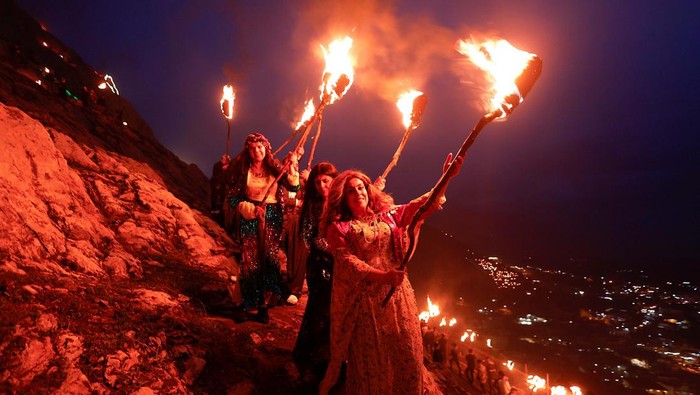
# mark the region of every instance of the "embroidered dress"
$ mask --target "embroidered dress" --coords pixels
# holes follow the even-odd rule
[[[390,290],[391,286],[365,280],[366,275],[371,269],[388,270],[399,266],[408,243],[404,230],[425,197],[388,212],[361,219],[330,224],[327,237],[335,258],[331,312],[331,359],[320,392],[325,393],[335,384],[343,361],[347,361],[346,393],[351,394],[422,394],[423,382],[423,347],[415,295],[407,275],[385,308],[380,303]]]
[[[277,297],[281,296],[281,287],[282,279],[279,260],[281,237],[283,225],[283,212],[281,204],[281,189],[274,183],[266,202],[264,238],[265,248],[261,259],[259,259],[258,244],[259,240],[258,231],[258,218],[248,220],[240,217],[239,226],[241,242],[241,256],[239,283],[241,288],[244,307],[249,308],[260,306],[264,302],[265,292],[270,291]],[[265,174],[258,176],[248,169],[245,184],[233,189],[238,192],[229,194],[229,205],[234,209],[243,201],[260,203],[268,186],[272,184],[276,178],[272,175]],[[284,185],[290,190],[297,191],[299,186]],[[287,179],[283,176],[282,183]]]

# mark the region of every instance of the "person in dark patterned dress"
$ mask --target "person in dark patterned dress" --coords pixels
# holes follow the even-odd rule
[[[263,323],[269,322],[268,307],[265,294],[271,293],[273,297],[280,299],[282,279],[279,260],[280,254],[281,233],[283,224],[282,189],[274,181],[281,171],[281,165],[273,159],[271,147],[266,137],[259,133],[254,133],[247,136],[242,152],[234,158],[229,166],[227,200],[230,208],[239,214],[238,229],[241,244],[240,275],[238,279],[242,294],[244,309],[257,309],[256,319]],[[280,181],[288,190],[295,191],[299,189],[298,157],[294,154],[290,154],[289,158],[291,162],[286,175],[281,176]],[[264,246],[259,246],[258,224],[263,217],[265,222],[263,233]],[[269,188],[270,192],[265,202],[261,202]]]
[[[338,171],[331,163],[321,162],[314,166],[309,174],[309,179],[306,185],[301,213],[301,227],[302,237],[309,250],[309,255],[306,263],[307,271],[308,299],[305,311],[293,353],[294,358],[302,369],[313,375],[314,380],[320,381],[324,374],[329,360],[331,291],[333,267],[333,256],[326,251],[327,245],[324,238],[318,238],[319,222],[332,180],[338,175]]]

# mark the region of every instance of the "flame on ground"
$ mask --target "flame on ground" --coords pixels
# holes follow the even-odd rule
[[[416,90],[411,90],[400,95],[399,99],[397,100],[396,104],[402,114],[404,127],[408,128],[412,122],[413,104],[415,99],[424,93]]]
[[[545,388],[546,384],[546,383],[545,379],[535,375],[529,375],[526,381],[529,385],[529,389],[533,392],[535,392],[539,389]]]
[[[432,303],[430,298],[428,295],[427,299],[428,307],[428,311],[424,311],[419,314],[419,319],[422,321],[427,323],[429,319],[430,318],[438,316],[440,313],[439,306]]]
[[[503,117],[507,116],[517,104],[523,100],[515,82],[527,66],[530,60],[534,55],[516,48],[505,40],[488,40],[480,43],[473,40],[458,40],[458,52],[466,56],[479,68],[486,72],[486,77],[492,85],[489,89],[486,108],[488,112],[503,110]]]
[[[321,87],[321,99],[327,96],[329,99],[328,105],[332,103],[344,95],[352,84],[354,74],[352,65],[352,61],[349,55],[353,40],[349,37],[341,39],[337,39],[332,42],[327,49],[321,45],[326,63],[324,72],[323,83]],[[343,92],[336,92],[335,87],[343,74],[350,80]]]
[[[221,108],[222,113],[224,117],[230,120],[233,116],[233,110],[235,98],[235,93],[234,93],[232,85],[223,85],[223,93],[222,98],[220,102]]]

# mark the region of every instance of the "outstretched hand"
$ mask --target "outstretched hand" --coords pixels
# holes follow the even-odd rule
[[[450,179],[457,175],[460,171],[464,161],[462,157],[456,156],[453,161],[453,154],[449,153],[443,166],[443,170],[441,171],[445,174],[448,179]]]
[[[381,191],[382,191],[385,189],[386,185],[386,179],[381,177],[378,177],[373,183],[373,185]]]

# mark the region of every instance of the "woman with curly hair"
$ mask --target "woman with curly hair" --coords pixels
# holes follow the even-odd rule
[[[321,223],[334,258],[333,286],[331,308],[331,360],[319,390],[324,395],[335,385],[343,361],[347,361],[346,394],[422,394],[424,376],[422,339],[415,296],[405,271],[398,270],[408,246],[406,230],[417,210],[429,198],[427,194],[404,205],[395,206],[392,198],[373,185],[368,176],[356,169],[340,173],[332,182]],[[439,203],[430,208],[425,215],[437,209],[444,200],[446,186],[437,192]],[[457,162],[446,176],[450,179],[455,176],[461,167],[462,159],[457,157]],[[392,286],[398,287],[386,307],[380,305]],[[450,157],[443,168],[443,172],[449,168]]]
[[[278,299],[281,295],[282,279],[279,260],[280,256],[281,230],[283,226],[282,189],[275,181],[283,167],[273,158],[270,144],[267,138],[258,132],[247,136],[242,152],[234,158],[228,168],[229,189],[227,194],[229,207],[240,216],[236,228],[241,244],[240,275],[238,279],[243,299],[243,307],[248,310],[257,308],[257,320],[263,323],[269,322],[268,307],[265,294],[269,292]],[[298,157],[293,153],[289,158],[291,162],[286,175],[281,177],[279,182],[290,191],[299,190]],[[264,220],[265,226],[263,232],[264,246],[259,246],[258,227],[260,220]],[[262,201],[269,188],[269,192],[264,202]]]

